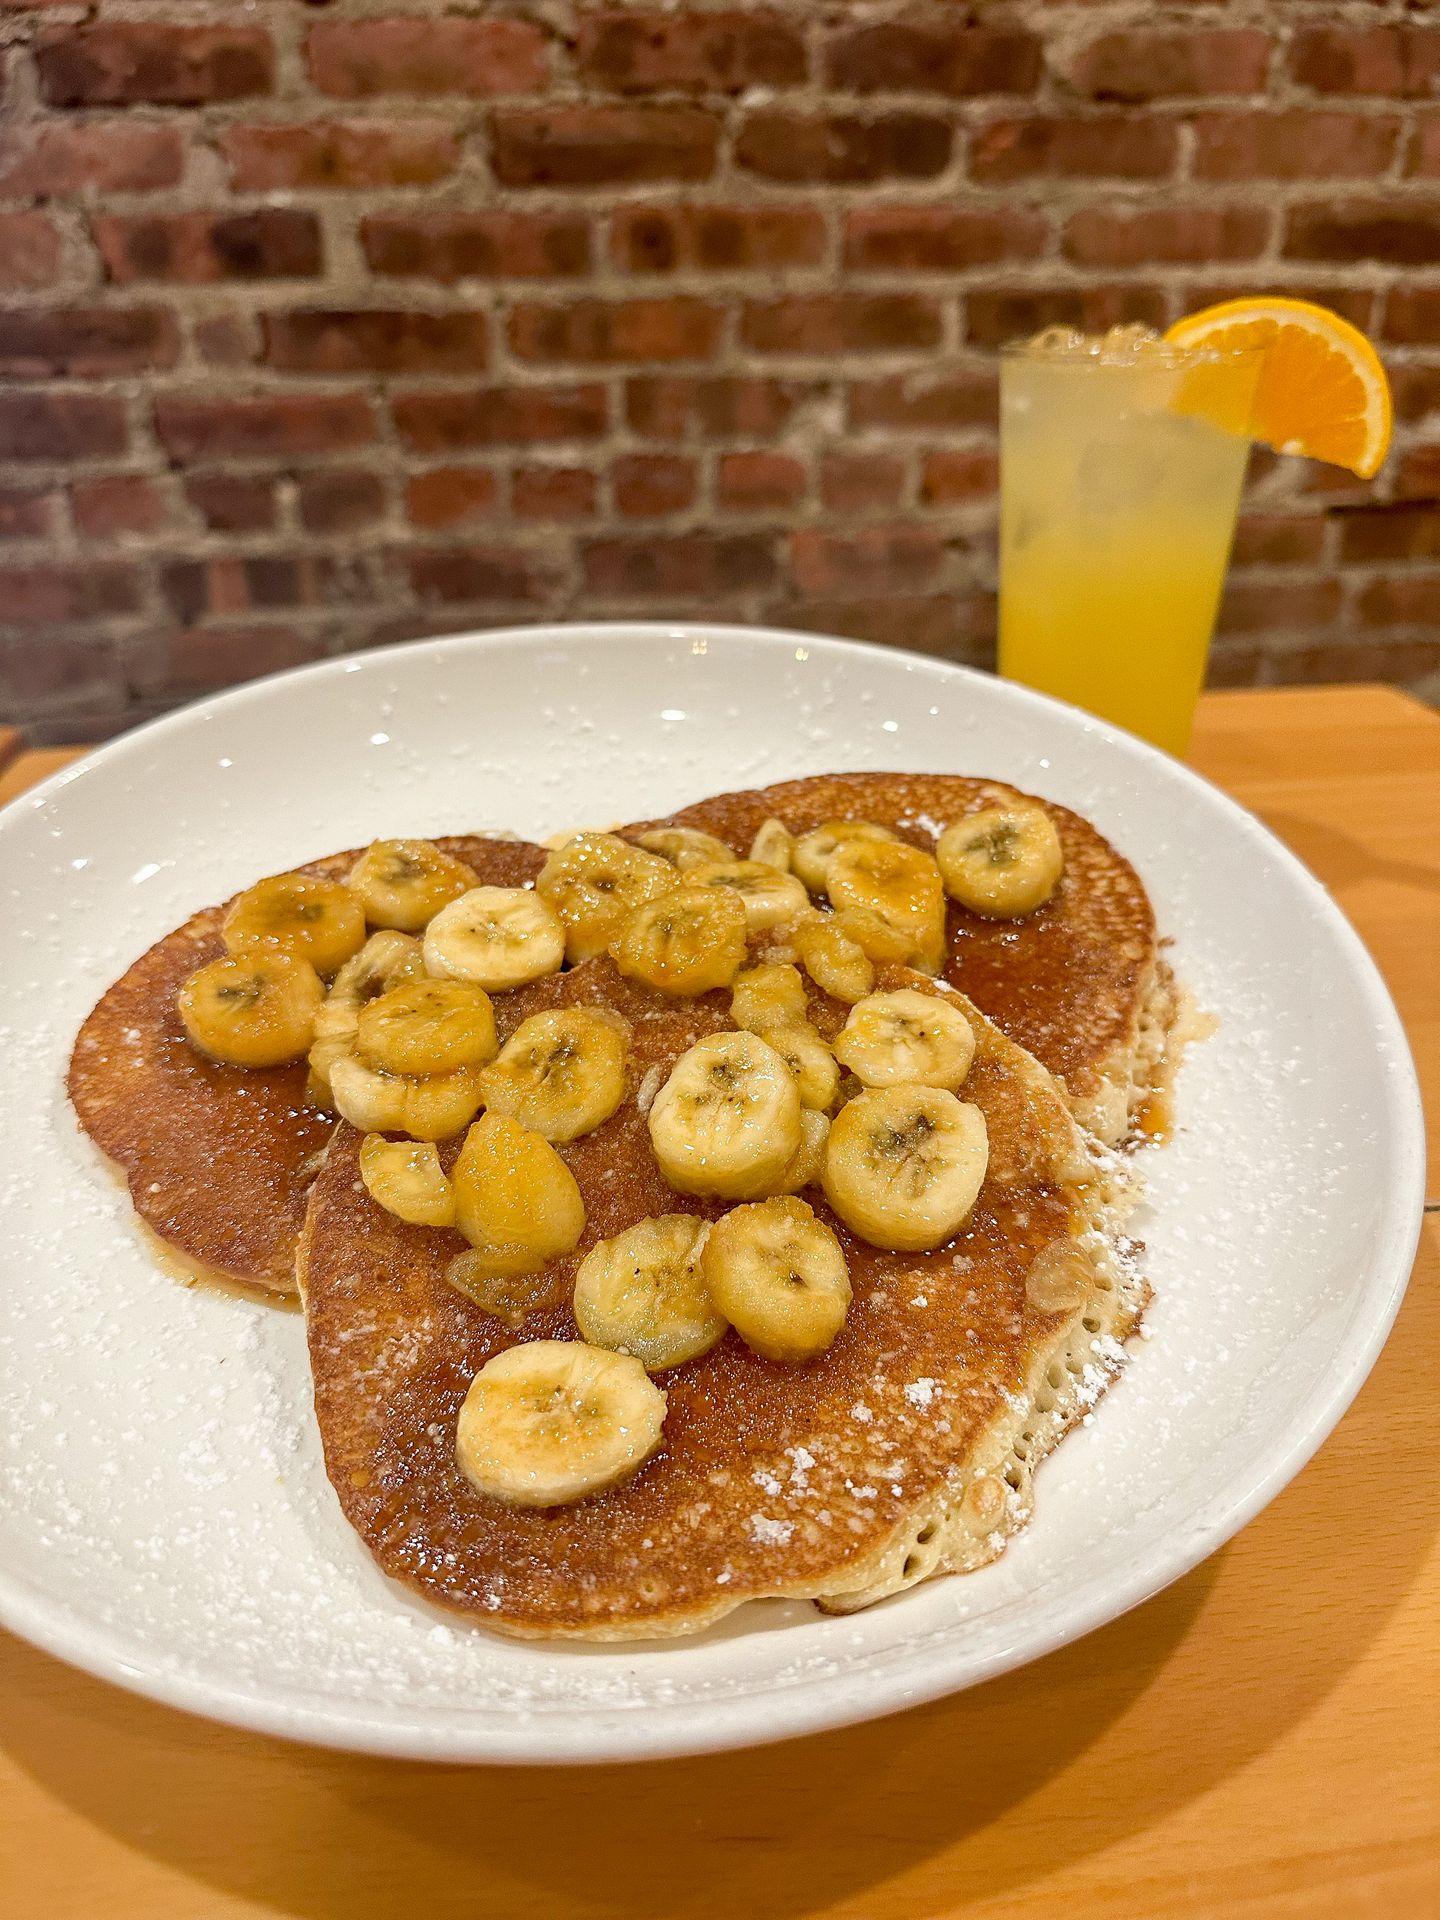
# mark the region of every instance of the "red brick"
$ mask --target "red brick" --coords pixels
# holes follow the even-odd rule
[[[61,393],[0,393],[0,458],[18,461],[62,462],[73,459],[124,454],[128,447],[128,431],[124,404],[119,398]]]
[[[564,521],[590,518],[596,510],[597,482],[595,473],[587,468],[538,466],[515,469],[511,484],[511,515],[515,520]]]
[[[274,482],[270,476],[241,476],[228,473],[211,473],[186,476],[185,495],[208,529],[219,532],[241,532],[266,530],[274,527],[276,519]]]
[[[845,228],[845,265],[852,270],[911,271],[951,271],[1005,260],[1034,258],[1043,249],[1048,224],[1040,214],[1017,209],[989,211],[928,204],[909,206],[866,206],[847,213]]]
[[[1440,411],[1440,365],[1411,364],[1391,367],[1390,372],[1396,418],[1408,422],[1420,421]]]
[[[1340,558],[1347,563],[1420,559],[1440,559],[1440,502],[1432,498],[1413,503],[1389,503],[1343,510],[1338,514],[1340,529]]]
[[[951,98],[1032,92],[1042,75],[1042,43],[1036,35],[1021,30],[977,26],[951,20],[938,12],[926,16],[842,29],[826,48],[825,75],[832,88],[862,93],[895,92],[933,94]]]
[[[52,492],[41,492],[0,484],[0,540],[8,540],[43,537],[53,533],[53,512],[58,496]]]
[[[1395,286],[1386,297],[1383,312],[1383,332],[1386,339],[1403,344],[1428,344],[1440,342],[1440,286]]]
[[[721,509],[751,513],[792,507],[804,497],[807,484],[806,468],[803,461],[791,455],[767,450],[732,452],[722,456],[716,468],[716,499]]]
[[[683,511],[693,504],[698,488],[698,470],[693,459],[676,455],[635,454],[618,457],[611,468],[613,495],[617,511],[625,517],[660,517]]]
[[[659,181],[700,181],[710,178],[715,167],[721,121],[713,114],[686,107],[611,107],[571,105],[497,112],[492,121],[492,163],[497,180],[512,187],[567,186],[582,188]]]
[[[819,472],[819,490],[822,503],[831,510],[844,513],[890,508],[899,504],[904,492],[906,472],[905,460],[899,454],[828,452],[821,457]]]
[[[177,127],[113,119],[76,124],[48,123],[15,127],[0,133],[0,195],[15,197],[70,194],[92,186],[102,192],[133,192],[155,190],[175,185],[181,176],[182,148]]]
[[[268,363],[285,371],[316,374],[377,373],[461,373],[484,370],[489,358],[487,317],[474,309],[437,313],[376,309],[296,309],[263,317]]]
[[[335,572],[330,561],[322,556],[279,554],[241,556],[229,555],[206,560],[179,560],[164,565],[160,571],[161,590],[176,618],[187,624],[207,613],[228,614],[277,608],[322,604],[328,599]]]
[[[1324,545],[1324,521],[1317,514],[1301,517],[1280,514],[1245,514],[1238,523],[1231,561],[1237,567],[1314,564],[1322,558]]]
[[[0,640],[0,703],[13,715],[65,714],[74,717],[76,732],[93,733],[95,715],[112,716],[126,699],[126,681],[111,646],[83,635],[63,634],[43,630],[38,633],[18,634]]]
[[[51,565],[0,567],[0,618],[7,625],[51,624],[95,619],[138,611],[140,604],[139,586],[134,571],[126,565]]]
[[[1402,499],[1440,499],[1440,444],[1422,444],[1409,447],[1394,464],[1393,485],[1396,496]]]
[[[296,480],[300,521],[308,531],[324,533],[357,531],[385,517],[386,493],[383,476],[372,469],[352,468],[315,469],[302,474]]]
[[[1196,114],[1193,120],[1195,146],[1192,168],[1196,178],[1220,180],[1332,178],[1365,177],[1385,173],[1393,160],[1400,122],[1394,116],[1297,109],[1277,112],[1220,112]]]
[[[403,441],[415,451],[430,452],[465,447],[599,439],[606,431],[609,417],[606,389],[599,384],[573,386],[468,388],[462,392],[419,392],[396,395],[391,403],[396,427]]]
[[[51,106],[86,107],[113,104],[201,105],[271,93],[274,81],[274,57],[269,35],[259,28],[186,26],[168,22],[130,20],[62,29],[43,39],[35,54],[42,97]]]
[[[517,358],[527,361],[607,364],[705,359],[715,351],[724,317],[720,308],[693,298],[676,297],[612,303],[594,299],[580,300],[563,307],[530,302],[515,303],[510,317],[510,347]]]
[[[220,130],[219,147],[229,165],[231,185],[238,190],[257,191],[298,188],[357,188],[428,185],[453,172],[457,156],[456,135],[440,121],[387,121],[366,121],[298,124],[264,123],[234,125]]]
[[[450,283],[467,278],[550,278],[584,273],[590,265],[589,227],[584,217],[557,212],[493,212],[386,213],[366,216],[361,223],[361,238],[366,260],[375,273],[396,277],[419,277]]]
[[[806,529],[792,533],[788,545],[790,576],[803,593],[824,596],[919,591],[934,585],[946,558],[945,538],[934,528],[911,525],[857,529],[841,533]]]
[[[934,506],[965,504],[994,495],[998,486],[999,462],[993,450],[939,449],[926,454],[922,464],[921,499],[924,504]]]
[[[1291,683],[1325,683],[1375,681],[1398,683],[1431,677],[1440,666],[1440,639],[1414,639],[1388,642],[1362,641],[1356,636],[1348,636],[1333,643],[1290,649],[1276,655],[1261,656],[1265,666],[1280,681]]]
[[[495,474],[490,469],[470,467],[445,467],[410,476],[407,488],[406,505],[407,516],[414,525],[429,528],[442,528],[493,517],[498,506],[499,490]]]
[[[983,369],[928,368],[876,381],[853,384],[848,391],[848,422],[851,428],[913,429],[960,428],[995,425],[998,415],[998,387],[994,367]]]
[[[1339,617],[1343,590],[1338,580],[1329,579],[1295,584],[1262,584],[1254,581],[1232,582],[1224,592],[1217,629],[1223,633],[1262,633],[1274,630],[1325,626]]]
[[[183,463],[200,463],[223,458],[279,458],[341,451],[371,441],[375,434],[369,401],[360,394],[306,394],[269,392],[234,398],[212,398],[187,395],[160,395],[154,404],[156,432],[170,457]]]
[[[745,345],[762,352],[805,354],[887,352],[903,348],[929,348],[938,344],[941,336],[941,311],[936,302],[912,294],[796,294],[769,303],[747,302],[742,312],[741,329]]]
[[[164,496],[152,480],[142,475],[117,475],[73,481],[70,491],[72,513],[77,530],[85,537],[102,538],[130,533],[147,534],[155,532],[167,522],[168,513]]]
[[[1069,78],[1078,91],[1096,100],[1141,103],[1165,98],[1226,94],[1247,94],[1265,90],[1271,43],[1266,33],[1245,29],[1190,30],[1182,32],[1123,31],[1104,35],[1087,45],[1070,65]]]
[[[1361,592],[1356,603],[1356,613],[1361,624],[1369,627],[1420,624],[1433,628],[1440,623],[1440,575],[1407,575],[1372,580]],[[1429,644],[1440,655],[1440,643],[1431,637]]]
[[[913,112],[895,112],[864,117],[844,113],[804,114],[768,109],[751,113],[741,123],[735,143],[735,163],[743,170],[768,179],[796,183],[861,184],[880,180],[933,178],[948,166],[953,142],[951,124],[937,117]]]
[[[96,308],[16,309],[0,313],[0,373],[23,379],[59,376],[106,378],[170,367],[179,355],[179,334],[173,313],[163,308]]]
[[[163,215],[95,216],[90,225],[110,279],[121,284],[149,280],[202,284],[220,281],[318,276],[323,270],[319,221],[313,213],[283,207],[235,213],[196,212]]]
[[[644,438],[666,440],[766,440],[782,431],[811,390],[807,386],[770,379],[726,375],[697,377],[669,375],[631,379],[626,386],[626,418],[631,429]]]
[[[586,543],[581,553],[586,590],[599,597],[614,600],[657,598],[664,600],[698,599],[770,586],[775,576],[775,559],[769,538],[756,534],[726,534],[694,533],[609,538]]]
[[[463,95],[480,97],[536,91],[547,83],[548,67],[545,36],[536,26],[514,19],[468,19],[432,14],[425,16],[322,22],[311,29],[306,46],[310,75],[318,92],[334,97],[361,98],[388,95]]]
[[[617,208],[612,221],[612,252],[617,265],[638,272],[666,272],[679,267],[714,271],[816,265],[824,259],[826,231],[823,214],[814,207],[768,204],[748,207],[640,205]]]
[[[1035,178],[1067,177],[1157,179],[1168,177],[1174,170],[1177,152],[1177,126],[1171,121],[1138,114],[1102,113],[1080,118],[1039,117],[993,121],[976,132],[971,142],[970,171],[976,182],[991,185]]]
[[[802,83],[807,74],[805,43],[801,29],[772,13],[730,11],[684,14],[616,9],[581,19],[576,47],[577,66],[583,78],[598,87],[621,93],[738,93],[752,86],[782,88]]]
[[[1329,262],[1376,260],[1392,267],[1440,264],[1440,205],[1401,201],[1391,198],[1363,201],[1317,202],[1292,208],[1286,220],[1283,251],[1289,258]]]
[[[1124,212],[1098,207],[1083,209],[1072,215],[1066,226],[1063,245],[1065,256],[1079,263],[1104,267],[1129,268],[1148,263],[1173,263],[1255,259],[1263,250],[1269,234],[1270,215],[1261,209],[1156,207]]]
[[[60,235],[47,216],[39,212],[0,214],[0,289],[34,289],[52,285],[59,275],[61,255]]]
[[[975,291],[966,296],[968,339],[979,346],[996,347],[1027,337],[1052,324],[1072,326],[1098,333],[1113,325],[1137,322],[1162,329],[1167,321],[1165,293],[1153,285],[1133,287],[1114,286],[1034,288],[1022,291]]]
[[[763,619],[771,625],[886,644],[979,666],[994,665],[995,605],[992,594],[907,595],[779,602],[764,609]]]
[[[1320,93],[1422,98],[1431,93],[1440,69],[1440,30],[1404,24],[1385,24],[1354,30],[1338,27],[1301,28],[1292,41],[1291,70],[1296,81]]]
[[[232,368],[254,366],[261,357],[260,332],[256,316],[248,312],[222,311],[192,316],[192,332],[196,348],[201,358],[209,365]]]
[[[1194,312],[1202,307],[1241,297],[1283,297],[1305,300],[1328,308],[1368,333],[1372,325],[1374,297],[1368,288],[1357,285],[1333,284],[1327,285],[1296,279],[1273,280],[1268,274],[1251,273],[1234,279],[1197,282],[1181,290],[1179,306],[1181,312]]]
[[[472,547],[461,549],[414,550],[401,556],[412,590],[423,603],[474,602],[541,604],[547,599],[551,583],[538,555],[525,549]]]
[[[191,694],[234,685],[257,677],[307,663],[323,656],[324,644],[322,634],[301,631],[287,624],[258,623],[185,629],[163,636],[157,664],[141,685],[140,691]]]

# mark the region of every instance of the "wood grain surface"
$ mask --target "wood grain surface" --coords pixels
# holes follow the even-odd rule
[[[1414,1280],[1393,1336],[1350,1414],[1298,1479],[1226,1549],[1133,1614],[1044,1660],[958,1697],[862,1727],[747,1754],[621,1769],[538,1771],[432,1768],[311,1751],[209,1725],[117,1692],[0,1635],[0,1912],[19,1920],[231,1920],[264,1914],[333,1920],[483,1915],[488,1920],[806,1920],[939,1920],[945,1916],[1064,1916],[1066,1920],[1421,1920],[1440,1912],[1440,1488],[1440,1215],[1430,1215]],[[1264,818],[1325,880],[1380,962],[1411,1032],[1433,1117],[1440,1092],[1440,719],[1386,689],[1215,694],[1203,702],[1192,761]],[[48,769],[28,755],[0,776],[0,800]]]

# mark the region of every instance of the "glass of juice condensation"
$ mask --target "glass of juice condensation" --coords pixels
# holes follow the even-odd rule
[[[1003,354],[1001,373],[1001,500],[999,666],[1001,673],[1119,724],[1179,756],[1187,747],[1226,570],[1249,451],[1248,429],[1262,353],[1177,349],[1139,328],[1124,328],[1097,339],[1057,328]]]

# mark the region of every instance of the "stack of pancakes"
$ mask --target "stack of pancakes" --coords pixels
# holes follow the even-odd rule
[[[577,1248],[538,1277],[530,1313],[516,1329],[449,1286],[445,1269],[465,1244],[452,1231],[406,1225],[375,1203],[359,1177],[360,1133],[307,1105],[305,1063],[257,1071],[221,1066],[191,1048],[174,1007],[181,982],[221,951],[222,906],[201,911],[145,954],[99,1002],[76,1039],[68,1086],[83,1128],[124,1175],[139,1219],[193,1270],[276,1296],[302,1293],[325,1465],[344,1512],[384,1570],[431,1599],[514,1635],[611,1638],[689,1633],[754,1597],[812,1598],[834,1612],[859,1608],[940,1572],[967,1570],[994,1558],[1031,1514],[1033,1468],[1109,1386],[1149,1296],[1122,1231],[1134,1180],[1114,1152],[1163,1072],[1174,997],[1146,893],[1130,865],[1080,816],[1042,801],[1061,838],[1065,869],[1051,900],[1023,921],[984,921],[951,902],[943,982],[890,970],[876,983],[951,994],[978,1041],[964,1094],[986,1117],[992,1166],[960,1236],[934,1253],[884,1253],[855,1238],[814,1190],[805,1196],[843,1245],[853,1286],[852,1310],[831,1348],[799,1368],[764,1360],[734,1335],[660,1377],[669,1402],[662,1448],[633,1479],[568,1507],[519,1509],[477,1494],[455,1461],[455,1422],[473,1376],[493,1355],[521,1340],[578,1338],[569,1303],[576,1269],[594,1243],[677,1204],[654,1161],[643,1107],[693,1040],[731,1025],[726,992],[679,1001],[620,975],[607,957],[493,998],[499,1040],[540,1007],[590,1002],[623,1013],[633,1032],[626,1100],[600,1128],[560,1149],[584,1196],[587,1226]],[[1028,798],[997,782],[936,775],[847,774],[722,796],[619,832],[630,839],[663,823],[703,828],[745,857],[757,828],[773,817],[798,835],[834,818],[870,820],[931,851],[945,825],[979,808]],[[487,885],[530,885],[546,852],[511,839],[438,839]],[[1058,1242],[1083,1248],[1096,1283],[1084,1301],[1048,1297],[1027,1280],[1037,1251]],[[848,1009],[819,997],[811,1019],[829,1040]],[[340,878],[355,853],[317,861],[303,871]]]

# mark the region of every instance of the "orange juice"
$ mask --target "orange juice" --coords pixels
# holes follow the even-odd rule
[[[1259,354],[1193,355],[1153,342],[1074,341],[1068,347],[1033,346],[1005,355],[1001,383],[1000,672],[1084,708],[1180,755],[1186,749],[1229,555],[1250,442],[1217,421],[1247,422],[1260,367]],[[1192,401],[1202,381],[1206,413],[1187,411],[1187,380]]]

